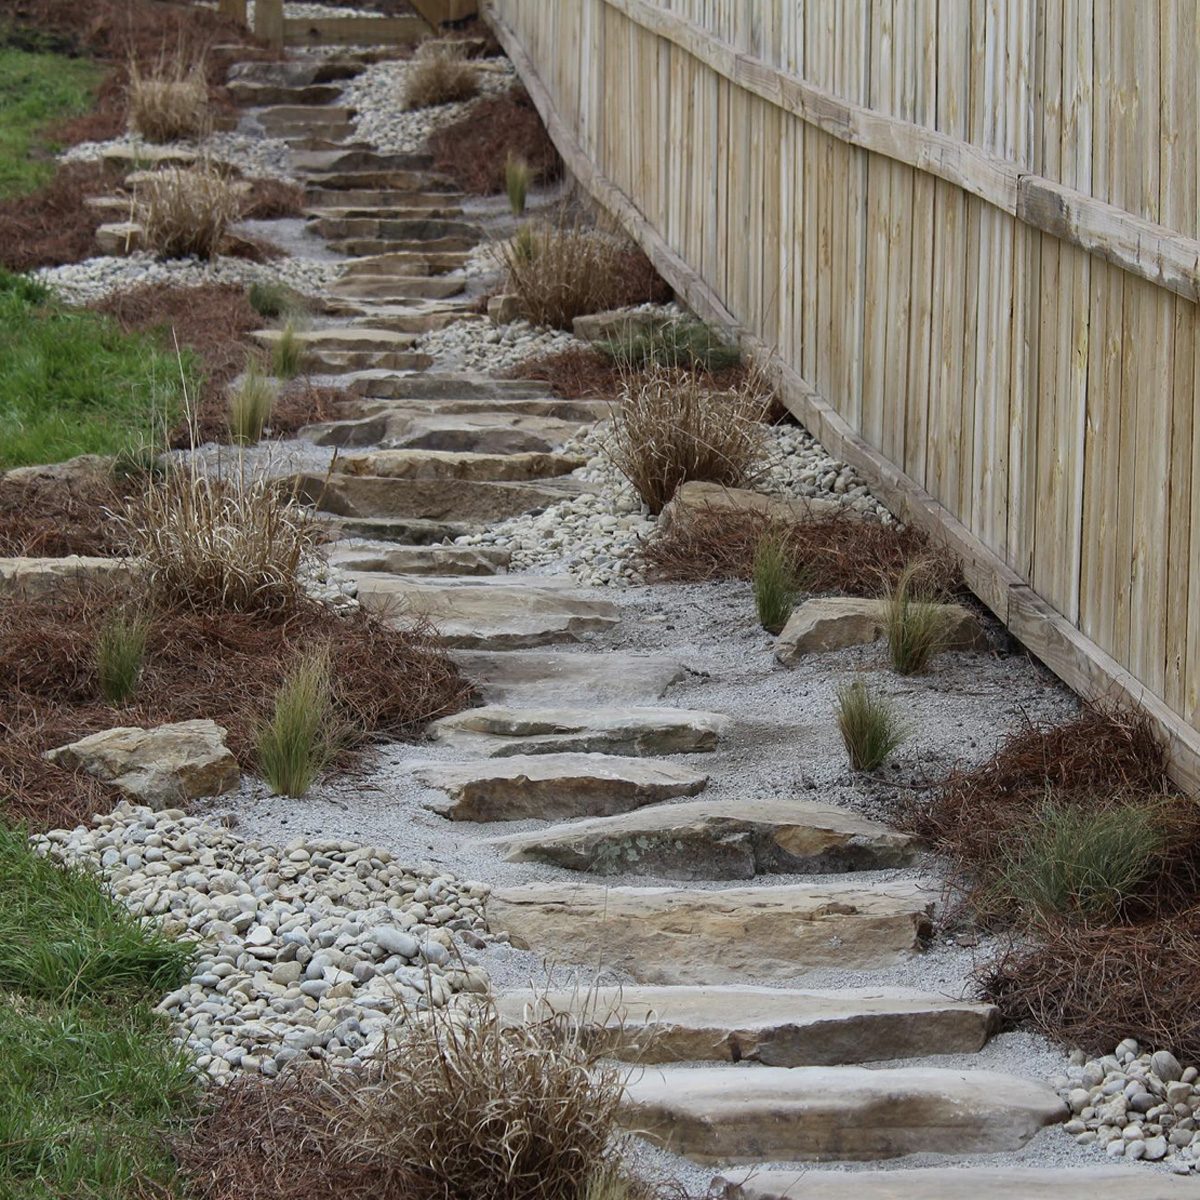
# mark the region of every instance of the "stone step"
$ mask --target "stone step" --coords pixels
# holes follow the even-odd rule
[[[496,1002],[505,1019],[519,1020],[525,1012],[535,1021],[570,1012],[596,1031],[611,1056],[643,1063],[702,1062],[752,1062],[775,1067],[826,1066],[978,1052],[998,1026],[999,1012],[993,1005],[951,1000],[933,993],[898,987],[855,987],[826,990],[802,990],[737,986],[622,987],[533,992],[526,988],[500,994]]]
[[[466,285],[465,276],[458,274],[398,276],[387,275],[377,276],[357,275],[339,279],[328,288],[332,296],[356,299],[382,298],[389,300],[398,300],[402,298],[427,299],[445,299],[462,293]]]
[[[326,351],[310,350],[303,354],[301,361],[302,369],[311,374],[343,375],[369,369],[421,371],[434,363],[433,356],[419,352],[357,351]]]
[[[318,210],[307,217],[307,228],[317,235],[328,239],[354,237],[382,237],[391,236],[383,229],[399,223],[408,224],[433,222],[460,224],[463,211],[461,205],[450,193],[440,194],[423,194],[434,198],[425,204],[412,204],[397,198],[397,203],[384,210],[363,209]],[[450,236],[446,232],[437,236]]]
[[[335,469],[340,474],[406,479],[451,479],[475,481],[531,481],[568,474],[584,465],[586,460],[577,456],[549,453],[523,453],[504,455],[404,449],[400,450],[381,450],[339,459]]]
[[[323,215],[347,215],[343,210],[361,208],[385,208],[391,205],[423,206],[425,197],[429,197],[436,207],[443,203],[446,196],[461,197],[462,193],[448,179],[435,181],[427,192],[408,189],[335,189],[309,186],[305,191],[305,203],[308,208]]]
[[[320,177],[332,174],[342,174],[358,172],[427,172],[432,166],[432,156],[428,153],[401,153],[391,154],[368,149],[351,149],[337,151],[305,152],[294,154],[292,158],[292,171],[298,176]]]
[[[253,84],[298,87],[316,83],[344,82],[361,74],[369,64],[363,56],[350,53],[343,53],[320,58],[295,58],[276,61],[251,61],[232,64],[227,73],[227,86]]]
[[[454,236],[425,240],[378,238],[351,238],[330,240],[327,244],[329,249],[348,257],[378,256],[396,253],[412,253],[425,255],[452,253],[469,253],[478,243],[474,238]]]
[[[399,418],[424,418],[431,415],[503,418],[514,416],[529,416],[550,417],[574,424],[596,423],[610,415],[611,406],[608,402],[597,400],[548,398],[488,400],[466,399],[449,399],[395,401],[365,396],[353,410],[362,415],[384,414]]]
[[[579,640],[582,635],[609,629],[619,621],[619,610],[610,602],[581,598],[562,589],[533,587],[519,584],[464,586],[440,586],[427,580],[371,573],[355,574],[360,604],[386,617],[423,617],[433,625],[448,646],[459,648],[519,648]]]
[[[396,218],[418,219],[424,216],[460,216],[465,195],[461,192],[432,191],[428,192],[400,192],[388,194],[388,198],[378,202],[354,203],[343,197],[331,204],[307,204],[303,215],[316,219],[330,220]]]
[[[995,1071],[960,1071],[925,1066],[874,1070],[856,1066],[752,1067],[649,1068],[627,1084],[621,1120],[672,1151],[704,1163],[735,1163],[811,1161],[869,1161],[917,1153],[978,1154],[1017,1150],[1045,1126],[1064,1119],[1067,1108],[1049,1086]]]
[[[341,279],[363,276],[419,276],[444,273],[464,267],[470,256],[465,252],[423,253],[419,252],[396,252],[358,258],[346,264]]]
[[[343,106],[329,105],[320,107],[280,104],[259,109],[254,115],[268,137],[282,137],[290,135],[331,137],[336,136],[348,136],[353,130],[352,120],[356,111]]]
[[[478,532],[478,526],[462,521],[423,519],[419,518],[360,518],[321,514],[318,522],[336,536],[392,541],[413,546],[428,546],[451,541],[459,537]]]
[[[328,313],[365,320],[373,327],[418,335],[445,328],[461,319],[464,309],[460,301],[426,302],[418,300],[413,304],[378,304],[372,301],[343,297],[327,298],[325,309]]]
[[[672,685],[686,678],[689,672],[683,664],[667,657],[608,651],[600,653],[533,651],[453,651],[452,656],[465,676],[471,680],[486,703],[528,707],[570,703],[583,695],[600,704],[639,703],[660,699]]]
[[[435,242],[445,239],[479,242],[483,236],[481,228],[475,223],[449,218],[440,218],[423,212],[414,217],[400,216],[388,218],[316,218],[307,222],[308,229],[330,241],[346,239],[372,239],[411,243]]]
[[[497,379],[476,375],[443,374],[427,373],[415,377],[382,372],[363,372],[358,378],[344,381],[346,388],[360,395],[388,399],[421,400],[455,398],[489,400],[543,398],[547,397],[547,384],[536,381]]]
[[[646,875],[683,880],[749,879],[764,873],[821,874],[883,869],[912,864],[918,854],[911,838],[849,812],[788,797],[707,800],[662,806],[598,819],[551,826],[537,831],[494,838],[488,843],[509,861],[538,861],[573,870],[605,875]]]
[[[300,499],[321,511],[344,517],[369,518],[408,518],[486,522],[541,510],[563,498],[564,492],[541,483],[497,482],[451,479],[411,479],[345,475],[320,476],[302,475],[292,478]]]
[[[306,428],[305,437],[321,446],[406,448],[445,452],[502,455],[557,452],[566,442],[586,428],[587,422],[526,416],[522,413],[507,418],[499,414],[482,414],[478,417],[409,415],[384,410],[363,417],[316,424]]]
[[[343,90],[341,85],[334,83],[311,83],[295,85],[256,82],[248,80],[231,80],[225,85],[231,100],[240,107],[253,108],[272,106],[319,106],[333,104],[341,98]]]
[[[732,727],[730,719],[720,714],[687,709],[642,707],[541,707],[523,708],[489,705],[437,720],[429,728],[432,737],[447,744],[491,757],[569,752],[586,753],[597,752],[636,756],[706,752],[713,750]]]
[[[916,955],[931,932],[931,895],[909,880],[882,883],[852,882],[703,889],[609,886],[592,883],[543,883],[495,889],[488,903],[489,928],[508,931],[517,948],[534,949],[553,961],[614,970],[641,984],[688,985],[793,982],[807,971],[834,968],[857,971],[889,967]]]
[[[292,330],[292,340],[304,348],[320,351],[361,351],[392,352],[410,350],[418,339],[414,335],[362,326],[335,326],[325,328],[306,330]],[[284,338],[284,332],[277,329],[259,329],[248,335],[262,345],[272,348]]]
[[[705,788],[709,776],[680,765],[599,754],[551,754],[457,763],[415,764],[413,774],[424,785],[446,793],[446,799],[426,805],[432,810],[453,820],[483,822],[536,819],[565,819],[589,815],[623,813],[640,806],[682,796],[694,796]]]
[[[811,1170],[807,1171],[761,1170],[724,1177],[718,1182],[727,1200],[939,1200],[1200,1200],[1200,1179],[1169,1175],[1149,1168],[1066,1167],[1060,1168],[968,1166],[859,1171]]]
[[[490,576],[507,569],[510,556],[508,551],[492,547],[452,546],[395,546],[384,543],[349,546],[334,546],[327,554],[329,562],[350,572],[378,572],[407,575],[459,575],[467,577]]]
[[[437,190],[443,186],[448,189],[456,186],[450,179],[434,175],[420,169],[376,169],[315,172],[309,171],[303,174],[306,184],[306,196],[332,194],[337,192],[382,191],[396,192]]]

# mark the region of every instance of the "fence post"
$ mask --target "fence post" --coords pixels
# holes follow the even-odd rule
[[[247,26],[247,0],[219,0],[219,12],[222,16],[229,17],[243,26]]]
[[[284,41],[284,23],[283,0],[256,0],[255,17],[255,34],[275,49],[282,49]]]

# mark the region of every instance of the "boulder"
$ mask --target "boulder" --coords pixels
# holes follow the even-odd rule
[[[779,662],[789,666],[807,654],[821,653],[874,642],[884,636],[887,611],[887,600],[850,597],[822,597],[805,601],[795,609],[776,642],[775,656]],[[948,649],[963,651],[981,651],[988,649],[988,640],[982,624],[975,613],[961,605],[948,604],[939,606],[944,612],[948,628]]]
[[[745,489],[727,488],[717,484],[694,481],[680,485],[659,519],[664,529],[674,520],[705,512],[728,513],[734,515],[748,512],[762,514],[773,520],[785,522],[800,522],[837,516],[855,520],[863,519],[861,513],[845,504],[821,499],[792,499],[764,494]]]
[[[540,452],[524,452],[513,454],[492,454],[414,449],[395,449],[350,456],[337,461],[336,470],[341,474],[403,479],[432,479],[486,481],[526,481],[569,474],[587,461],[577,456]]]
[[[573,332],[576,337],[590,342],[610,340],[648,332],[666,324],[668,320],[660,312],[635,309],[618,309],[579,316],[573,319]]]
[[[211,720],[202,719],[164,725],[153,728],[121,727],[97,733],[46,753],[48,759],[70,770],[80,770],[117,787],[132,799],[156,809],[170,808],[196,798],[221,794],[237,786],[240,776],[237,762],[225,744],[226,730]]]
[[[90,583],[104,583],[126,587],[132,578],[131,560],[107,557],[70,555],[56,558],[38,558],[24,557],[0,559],[0,597],[33,599],[50,595],[66,587]]]
[[[869,1161],[918,1153],[973,1154],[1017,1150],[1045,1126],[1065,1118],[1066,1106],[1047,1085],[995,1071],[962,1071],[930,1067],[871,1069],[856,1066],[668,1068],[649,1068],[627,1084],[622,1120],[657,1142],[700,1162]]]
[[[101,224],[97,227],[95,235],[96,246],[101,255],[123,257],[144,249],[145,229],[140,223],[133,221],[121,221]]]
[[[521,318],[523,310],[519,296],[508,294],[502,294],[490,297],[487,306],[487,313],[489,318],[494,325],[501,326],[510,324]]]
[[[941,995],[900,987],[852,987],[822,990],[728,986],[631,986],[532,992],[526,988],[501,994],[496,1001],[504,1019],[518,1021],[528,1012],[534,1020],[570,1012],[608,1043],[612,1056],[641,1063],[700,1062],[751,1062],[780,1067],[851,1064],[980,1051],[998,1024],[999,1012],[993,1005],[950,1000]]]
[[[737,887],[711,890],[670,887],[607,887],[591,883],[546,883],[496,889],[489,900],[487,915],[492,930],[507,930],[517,948],[534,949],[551,960],[613,969],[641,983],[674,985],[789,981],[812,969],[837,968],[860,970],[891,966],[916,954],[931,931],[929,911],[933,898],[913,882],[855,885],[851,883]]]
[[[428,727],[434,740],[493,757],[568,752],[596,752],[636,756],[712,751],[733,725],[728,717],[714,713],[681,709],[641,707],[550,707],[522,708],[488,705],[440,719]]]
[[[423,785],[446,792],[447,800],[430,804],[430,808],[454,820],[491,821],[534,819],[566,819],[579,816],[626,812],[635,807],[677,797],[695,795],[707,785],[708,776],[679,765],[597,754],[550,754],[451,764],[433,763],[415,765],[414,774]]]
[[[833,873],[887,868],[910,864],[917,854],[910,837],[850,812],[786,797],[706,800],[647,808],[592,820],[576,821],[524,833],[489,839],[509,861],[539,861],[574,870],[613,875],[650,875],[681,880],[748,879],[764,873]],[[556,814],[529,812],[530,816],[551,816]]]

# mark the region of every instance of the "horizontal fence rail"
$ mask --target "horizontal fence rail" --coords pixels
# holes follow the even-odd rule
[[[1132,700],[1153,717],[1169,742],[1176,779],[1200,793],[1200,375],[1200,241],[1197,108],[1200,6],[1187,0],[638,0],[492,0],[487,15],[520,71],[571,171],[645,248],[657,267],[700,314],[728,325],[775,370],[787,404],[831,449],[861,470],[902,519],[916,521],[960,553],[972,588],[1028,647],[1082,694]]]

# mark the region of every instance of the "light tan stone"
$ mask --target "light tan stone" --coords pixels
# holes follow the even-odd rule
[[[553,707],[519,708],[489,705],[437,720],[429,728],[432,737],[447,744],[494,757],[567,752],[584,753],[597,752],[637,756],[711,751],[730,730],[733,722],[721,714],[673,708],[629,707]]]
[[[508,325],[521,318],[523,311],[521,302],[519,297],[511,294],[503,294],[489,297],[487,308],[487,314],[492,323],[497,326]]]
[[[892,965],[915,954],[930,931],[930,896],[913,882],[899,881],[887,884],[788,885],[697,890],[678,887],[606,887],[591,883],[538,884],[496,889],[488,903],[490,928],[508,930],[515,946],[535,949],[554,960],[615,969],[644,984],[711,984],[793,980],[811,968],[871,969]]]
[[[782,664],[791,665],[806,655],[831,651],[873,642],[883,637],[887,615],[887,600],[850,597],[823,597],[807,600],[795,609],[776,642],[775,657]],[[941,605],[947,624],[947,649],[964,651],[979,651],[988,649],[988,641],[981,622],[974,612],[960,605]]]
[[[599,754],[549,754],[460,763],[416,764],[413,775],[424,785],[446,792],[447,799],[428,806],[450,819],[480,822],[529,819],[564,819],[585,815],[622,813],[639,806],[681,796],[694,796],[707,785],[707,775],[675,764]]]
[[[121,221],[102,224],[97,227],[95,237],[97,249],[103,255],[121,257],[129,255],[143,249],[145,242],[145,229],[140,223],[133,221]]]
[[[862,519],[861,514],[845,505],[821,499],[792,499],[764,494],[744,489],[727,488],[717,484],[693,481],[680,486],[662,514],[661,521],[664,528],[681,516],[710,511],[737,514],[745,512],[761,513],[775,520],[790,522],[804,521],[839,516],[852,520]]]
[[[24,557],[0,559],[0,596],[11,598],[23,597],[28,599],[48,596],[67,587],[85,583],[108,583],[123,586],[130,582],[132,575],[130,560],[106,557],[72,555],[58,558],[42,558]]]
[[[596,874],[629,875],[643,874],[682,880],[745,879],[772,872],[828,874],[908,865],[917,854],[910,837],[847,811],[784,797],[706,800],[641,809],[599,819],[579,821],[489,840],[510,861],[538,861]],[[555,814],[530,812],[531,816],[549,817]]]
[[[132,798],[159,810],[196,798],[221,794],[237,786],[240,774],[235,758],[225,745],[226,730],[211,720],[192,720],[150,728],[121,727],[97,733],[46,753],[48,759],[70,770],[81,769],[103,781],[112,784]]]
[[[1067,1107],[1048,1086],[997,1072],[918,1067],[872,1070],[856,1066],[766,1067],[650,1068],[628,1083],[622,1120],[675,1151],[700,1162],[875,1160],[922,1152],[966,1154],[1017,1150],[1044,1126],[1063,1119]]]
[[[576,337],[590,342],[614,339],[650,331],[667,323],[667,319],[658,312],[633,309],[618,309],[575,317],[573,323],[573,332]]]
[[[665,656],[607,651],[587,654],[549,650],[510,651],[454,651],[452,657],[486,702],[526,707],[574,703],[582,694],[598,704],[632,703],[641,704],[661,698],[674,685],[687,677],[688,669],[680,662]]]
[[[479,546],[397,546],[386,543],[333,547],[327,555],[331,563],[349,572],[380,572],[389,574],[429,576],[490,576],[507,569],[510,553],[500,548]]]
[[[318,352],[352,351],[375,352],[400,352],[409,350],[417,340],[415,335],[388,330],[357,326],[339,326],[326,329],[293,331],[292,337],[303,349]],[[251,332],[250,336],[263,345],[269,347],[278,344],[284,335],[283,331],[275,329],[263,329]]]
[[[648,987],[632,985],[586,991],[577,989],[535,993],[525,988],[501,994],[496,1002],[504,1019],[517,1021],[527,1014],[535,1020],[569,1012],[602,1037],[613,1056],[645,1063],[698,1062],[752,1062],[779,1067],[838,1065],[980,1051],[997,1025],[998,1011],[993,1005],[949,1000],[943,996],[900,987],[805,990],[735,986],[678,986]]]
[[[526,481],[565,475],[583,465],[587,461],[577,456],[539,452],[528,452],[513,454],[488,454],[426,450],[401,449],[376,451],[344,458],[337,463],[337,471],[343,474],[410,479],[444,479],[482,481]]]

